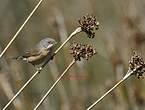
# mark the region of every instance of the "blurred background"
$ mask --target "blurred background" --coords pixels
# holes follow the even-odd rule
[[[45,0],[13,43],[8,50],[0,62],[0,108],[1,110],[12,97],[34,73],[37,70],[32,65],[25,62],[12,60],[11,58],[21,54],[32,47],[40,40],[48,36],[59,42],[56,48],[77,28],[79,19],[88,13],[95,15],[100,24],[100,29],[96,31],[95,39],[89,39],[85,33],[77,34],[70,42],[76,41],[78,42],[92,44],[97,50],[98,54],[94,56],[88,61],[77,62],[70,70],[39,108],[41,110],[84,110],[95,101],[118,81],[124,76],[128,69],[128,62],[135,49],[144,57],[145,55],[145,15],[145,0]],[[7,110],[32,110],[42,97],[73,59],[69,52],[70,43],[68,43],[56,56],[44,69],[29,85],[14,102]],[[133,76],[116,89],[95,107],[94,110],[145,110],[145,83],[144,79],[138,79]],[[0,0],[0,50],[1,52],[10,40],[38,2],[40,0]]]

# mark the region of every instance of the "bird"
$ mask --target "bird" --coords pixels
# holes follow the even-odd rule
[[[12,59],[18,60],[22,60],[27,62],[28,63],[32,64],[34,66],[38,65],[44,62],[47,58],[51,58],[52,57],[55,44],[57,44],[57,42],[53,39],[48,37],[46,38],[45,38],[40,41],[31,49],[25,52],[24,53],[23,55],[15,57]]]

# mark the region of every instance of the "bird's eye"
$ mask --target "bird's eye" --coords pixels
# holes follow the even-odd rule
[[[50,44],[53,44],[53,42],[49,41]]]

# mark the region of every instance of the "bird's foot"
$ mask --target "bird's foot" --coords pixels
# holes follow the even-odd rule
[[[36,71],[41,72],[42,68],[43,67],[36,67]]]

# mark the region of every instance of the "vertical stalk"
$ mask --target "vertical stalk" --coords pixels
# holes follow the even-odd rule
[[[32,11],[24,22],[18,30],[10,41],[1,53],[0,56],[0,58],[4,55],[7,50],[16,38],[18,35],[22,30],[32,16],[36,11],[43,1],[44,0],[40,0],[33,10]]]
[[[24,89],[33,79],[40,71],[37,71],[24,85],[22,87],[13,97],[5,106],[2,110],[6,110],[8,107],[15,99]]]
[[[127,79],[135,72],[133,71],[128,71],[126,75],[116,84],[109,90],[96,101],[90,106],[85,110],[90,110],[97,104],[101,101],[110,93],[117,87]]]
[[[43,102],[46,98],[51,92],[54,88],[59,82],[67,72],[75,63],[77,61],[73,60],[70,64],[61,75],[55,82],[47,92],[39,102],[33,110],[37,110],[39,107]]]
[[[64,40],[66,41],[53,53],[57,54],[68,41],[75,35],[81,32],[82,31],[81,27],[79,27],[66,39],[68,40]]]

